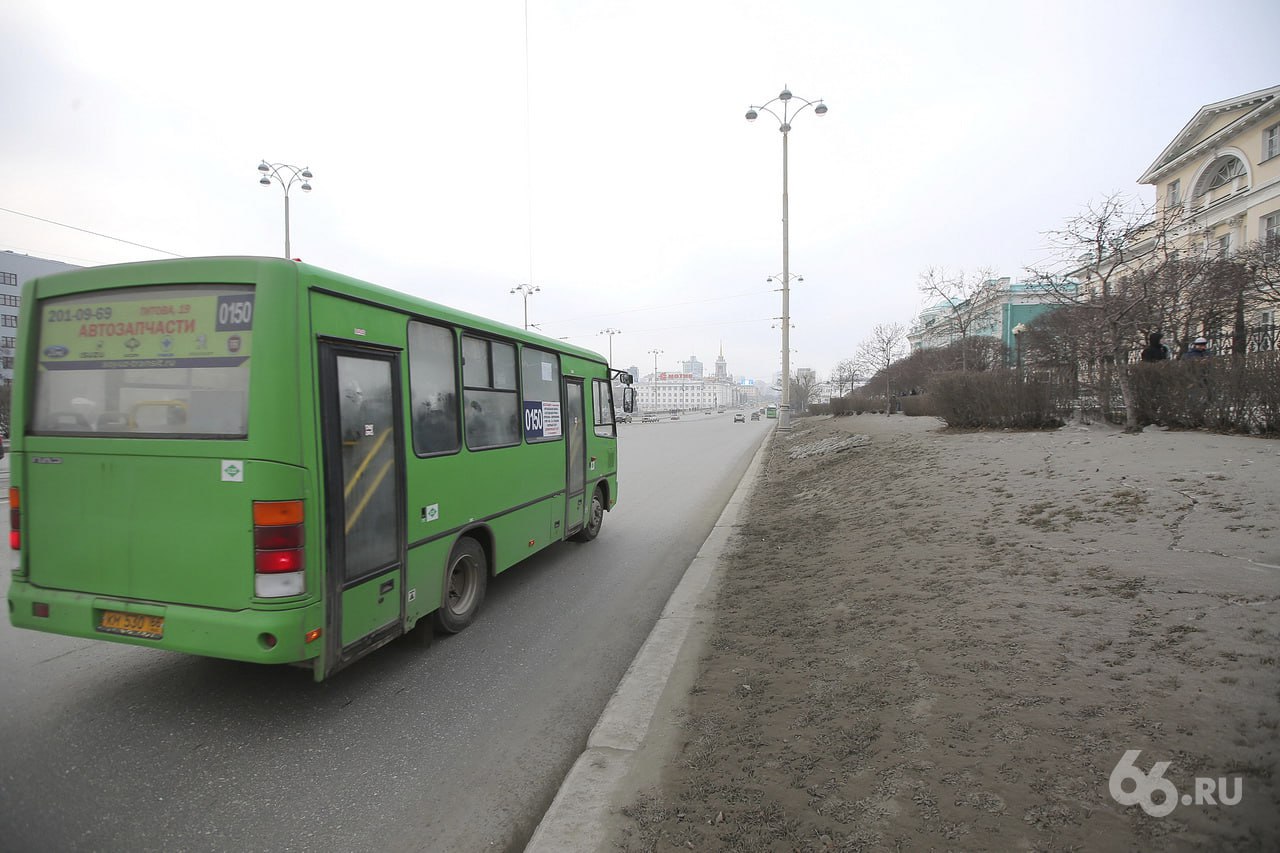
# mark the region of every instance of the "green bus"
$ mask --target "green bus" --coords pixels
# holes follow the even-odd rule
[[[24,286],[12,400],[10,544],[19,554],[8,595],[11,624],[18,627],[241,661],[306,666],[318,681],[409,631],[422,638],[459,632],[475,619],[491,577],[557,541],[594,539],[618,497],[614,378],[631,397],[630,380],[593,352],[318,268],[282,259],[228,257],[161,261],[88,268],[31,280]]]
[[[766,405],[766,419],[776,419],[778,415],[778,405],[771,403]]]

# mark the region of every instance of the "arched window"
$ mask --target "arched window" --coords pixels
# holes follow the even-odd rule
[[[1243,162],[1235,156],[1225,156],[1213,165],[1204,175],[1201,181],[1200,190],[1197,194],[1199,196],[1223,187],[1232,187],[1240,179],[1247,179],[1247,171]]]

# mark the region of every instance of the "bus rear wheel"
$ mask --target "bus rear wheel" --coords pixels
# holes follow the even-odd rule
[[[603,490],[598,488],[593,492],[588,520],[582,529],[571,538],[575,541],[582,542],[589,542],[598,536],[602,526],[605,508]]]
[[[483,548],[472,538],[463,538],[454,546],[445,569],[444,586],[441,603],[434,616],[435,627],[442,633],[451,634],[460,632],[474,621],[485,595],[488,575],[487,561]]]

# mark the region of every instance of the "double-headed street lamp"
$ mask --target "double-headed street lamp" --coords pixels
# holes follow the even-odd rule
[[[540,287],[528,284],[520,284],[510,290],[510,294],[521,293],[523,297],[524,311],[524,327],[527,331],[529,327],[528,318],[527,303],[529,295],[540,291]]]
[[[261,175],[259,183],[269,187],[273,179],[280,184],[284,192],[284,207],[285,239],[284,258],[291,258],[290,237],[289,191],[295,183],[300,183],[300,188],[305,192],[309,192],[312,188],[308,181],[314,176],[307,166],[303,168],[281,163],[269,163],[263,159],[257,168]]]
[[[755,121],[761,111],[768,112],[778,120],[782,138],[783,165],[782,172],[782,233],[783,269],[781,277],[783,299],[782,326],[782,353],[783,365],[782,399],[779,408],[778,430],[790,430],[789,286],[790,282],[789,263],[788,160],[788,140],[792,119],[808,107],[813,107],[817,116],[825,115],[828,109],[822,100],[810,101],[795,97],[786,87],[778,96],[761,106],[751,106],[744,117],[750,122]],[[781,113],[770,107],[777,102],[781,102],[777,108]],[[795,107],[793,100],[801,102],[801,106]]]
[[[600,331],[599,334],[609,336],[609,358],[608,362],[611,367],[613,363],[612,352],[612,337],[617,334],[621,334],[621,330],[611,327]]]
[[[654,367],[652,387],[653,393],[652,411],[657,411],[658,405],[658,356],[665,351],[658,349],[647,351],[654,356]]]

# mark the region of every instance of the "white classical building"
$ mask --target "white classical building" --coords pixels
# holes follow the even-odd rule
[[[641,411],[662,413],[667,412],[703,411],[752,405],[760,399],[757,381],[749,379],[736,380],[727,367],[722,347],[715,361],[714,374],[706,374],[702,363],[694,355],[681,362],[681,371],[650,373],[636,384],[638,404]]]

